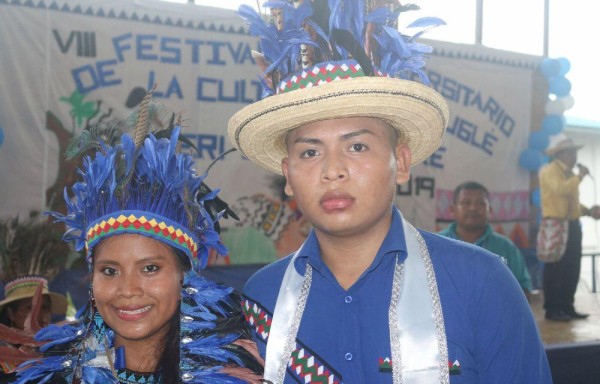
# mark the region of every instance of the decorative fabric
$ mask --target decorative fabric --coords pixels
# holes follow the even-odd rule
[[[24,290],[28,291],[31,290],[35,291],[40,284],[44,285],[43,286],[43,290],[48,291],[48,282],[46,278],[39,276],[24,276],[11,281],[5,285],[5,296],[18,295],[18,291]]]
[[[261,306],[255,302],[245,297],[242,302],[242,309],[247,323],[255,328],[255,333],[266,343],[268,339],[271,326],[272,318],[272,314],[267,311]]]
[[[548,263],[553,263],[559,261],[563,256],[566,250],[568,234],[568,220],[556,218],[543,218],[540,223],[537,238],[537,256],[540,261]]]
[[[295,348],[291,353],[288,365],[288,369],[296,378],[299,382],[310,383],[335,384],[342,384],[343,382],[341,376],[323,363],[320,358],[312,351],[307,348],[302,346],[298,343]]]
[[[408,256],[403,263],[396,263],[389,314],[390,337],[393,367],[393,384],[429,382],[449,383],[447,343],[440,300],[434,273],[425,242],[417,231],[403,219]],[[303,277],[296,272],[294,260],[299,256],[295,254],[287,268],[281,284],[273,316],[270,341],[267,345],[264,377],[276,384],[284,383],[285,368],[291,356],[290,341],[295,341],[298,329],[301,322],[312,279],[312,269],[309,263]],[[417,360],[411,352],[417,349],[423,351]]]
[[[142,373],[125,369],[123,370],[116,370],[118,382],[122,384],[156,384],[160,383],[160,376],[156,373]]]
[[[308,88],[330,82],[366,76],[360,64],[354,60],[343,61],[320,63],[311,68],[303,70],[296,74],[292,75],[280,82],[278,89],[278,93],[283,93],[299,89]],[[376,76],[383,76],[388,77],[390,76],[374,68]]]
[[[151,237],[168,244],[189,254],[196,258],[198,251],[198,243],[193,234],[180,224],[150,212],[132,211],[119,211],[114,214],[110,214],[99,219],[90,225],[86,235],[86,248],[90,249],[97,243],[106,237],[122,233],[133,233]]]

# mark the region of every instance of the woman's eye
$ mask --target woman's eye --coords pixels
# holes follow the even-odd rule
[[[116,276],[117,274],[117,270],[113,268],[109,267],[105,267],[101,269],[101,273],[107,276]]]
[[[144,267],[143,266],[143,271],[149,273],[155,272],[159,270],[159,267],[155,265],[148,265]]]

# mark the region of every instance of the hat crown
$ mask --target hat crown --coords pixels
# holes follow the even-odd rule
[[[583,147],[580,145],[576,145],[573,139],[567,136],[563,133],[559,133],[559,134],[551,136],[549,144],[546,150],[546,154],[551,156],[556,154],[561,151],[566,150],[573,150],[573,149],[577,150]]]

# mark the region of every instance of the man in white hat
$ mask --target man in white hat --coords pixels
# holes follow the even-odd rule
[[[366,14],[362,2],[305,1],[295,10],[276,2],[274,26],[283,25],[277,34],[246,7],[239,11],[251,24],[250,31],[260,31],[262,54],[254,54],[266,70],[262,75],[267,94],[275,94],[240,110],[229,122],[230,140],[249,159],[268,170],[286,175],[285,193],[294,196],[301,211],[314,228],[297,252],[260,270],[245,285],[244,311],[248,322],[254,327],[260,352],[265,358],[265,380],[275,384],[305,382],[350,383],[551,383],[546,356],[524,293],[500,258],[480,248],[412,228],[393,204],[397,185],[409,180],[411,166],[425,160],[440,144],[449,117],[448,106],[442,96],[422,83],[396,78],[412,72],[423,76],[421,54],[425,47],[394,32],[387,24],[399,15],[379,2],[368,2]],[[410,59],[395,49],[412,53]]]
[[[572,139],[563,134],[551,136],[551,141],[546,152],[553,160],[539,171],[542,217],[546,219],[550,218],[568,221],[568,227],[565,251],[557,262],[545,262],[543,276],[544,306],[546,319],[553,321],[568,321],[572,319],[587,319],[588,314],[577,312],[574,307],[575,295],[579,279],[582,253],[582,232],[579,218],[584,215],[588,215],[598,219],[599,215],[598,207],[587,208],[579,202],[579,184],[589,173],[589,168],[577,163],[577,151],[583,147],[574,143]],[[578,174],[573,172],[574,166],[578,166]]]

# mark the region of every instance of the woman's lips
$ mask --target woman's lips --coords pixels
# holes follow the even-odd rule
[[[131,308],[115,308],[118,315],[122,320],[131,321],[139,320],[145,316],[147,312],[152,308],[149,304],[148,306]]]

